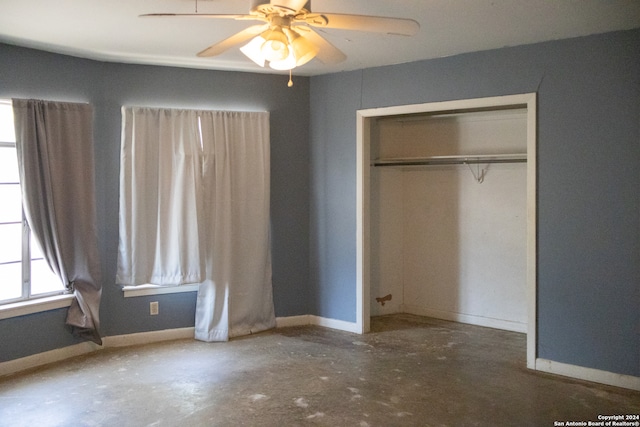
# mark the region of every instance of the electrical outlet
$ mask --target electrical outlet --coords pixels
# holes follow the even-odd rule
[[[158,315],[159,313],[159,304],[156,300],[155,302],[150,302],[150,315]]]

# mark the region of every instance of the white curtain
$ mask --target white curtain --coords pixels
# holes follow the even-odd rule
[[[179,285],[187,283],[199,283],[204,279],[205,239],[201,237],[204,230],[202,208],[203,191],[202,170],[202,154],[196,111],[129,107],[123,107],[120,183],[120,220],[117,283],[123,285],[155,284],[160,285]]]
[[[205,341],[218,341],[275,327],[275,321],[272,294],[269,224],[270,185],[269,118],[268,113],[200,112],[204,151],[204,171],[209,231],[206,235],[211,253],[207,266],[207,280],[200,285],[196,309],[195,338]]]
[[[134,285],[148,283],[171,285],[200,282],[196,307],[195,338],[205,341],[224,341],[230,338],[275,327],[272,293],[269,229],[270,168],[269,153],[269,113],[250,113],[137,108],[124,107],[121,164],[120,239],[117,283]]]

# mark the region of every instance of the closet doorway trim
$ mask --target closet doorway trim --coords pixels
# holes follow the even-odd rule
[[[526,285],[527,307],[527,368],[536,369],[537,347],[536,331],[537,315],[536,305],[537,285],[536,232],[537,225],[536,204],[536,137],[537,121],[536,93],[522,94],[408,105],[358,110],[356,134],[357,142],[357,231],[356,236],[357,252],[356,303],[357,301],[356,330],[360,333],[367,333],[370,329],[370,187],[371,150],[370,131],[372,121],[379,118],[398,115],[429,113],[448,113],[456,111],[483,109],[526,108],[527,112],[527,259]]]

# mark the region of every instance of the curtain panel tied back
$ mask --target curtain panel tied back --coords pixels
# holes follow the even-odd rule
[[[47,263],[69,291],[73,291],[75,297],[68,311],[66,322],[75,334],[101,344],[99,329],[99,309],[101,294],[101,275],[97,239],[95,192],[93,133],[93,108],[88,104],[55,102],[49,101],[14,99],[13,106],[19,169],[24,213],[36,241],[40,245]]]
[[[265,112],[231,112],[123,107],[120,190],[120,229],[117,282],[122,285],[156,284],[165,286],[198,283],[199,288],[196,305],[195,338],[204,341],[226,341],[229,337],[243,335],[275,327],[275,319],[272,292],[269,224],[270,192],[269,114]]]

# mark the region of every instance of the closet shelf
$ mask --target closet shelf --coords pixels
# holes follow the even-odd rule
[[[463,155],[441,156],[419,157],[397,158],[384,158],[376,159],[372,165],[377,167],[390,166],[400,167],[411,166],[445,165],[464,164],[479,164],[502,163],[521,163],[527,161],[527,154],[494,154],[492,155]]]

